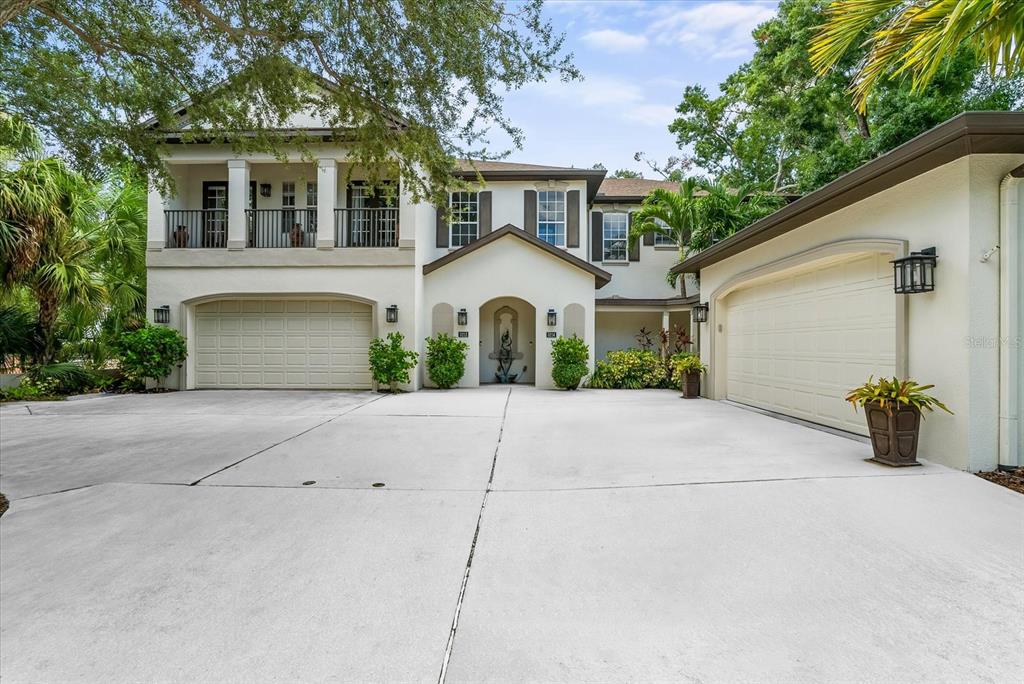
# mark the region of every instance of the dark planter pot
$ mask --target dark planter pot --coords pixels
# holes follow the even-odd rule
[[[682,385],[683,398],[698,398],[700,395],[700,372],[692,371],[684,374]]]
[[[914,407],[900,407],[891,415],[876,402],[864,406],[873,452],[872,460],[889,466],[900,467],[921,465],[917,460],[918,442],[921,416],[920,410]]]

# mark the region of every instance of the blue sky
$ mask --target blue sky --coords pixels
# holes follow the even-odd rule
[[[753,54],[752,28],[773,15],[778,2],[754,0],[547,0],[545,12],[557,29],[566,34],[566,49],[572,52],[585,80],[567,85],[556,80],[531,85],[507,96],[505,112],[525,134],[524,149],[513,151],[510,161],[588,167],[600,161],[610,170],[627,168],[645,172],[645,177],[657,177],[632,157],[639,150],[660,161],[679,153],[674,138],[667,130],[686,84],[702,84],[711,90]]]

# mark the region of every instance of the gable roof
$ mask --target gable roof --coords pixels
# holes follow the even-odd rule
[[[424,265],[422,274],[426,275],[506,236],[511,236],[519,239],[575,267],[594,275],[596,290],[610,282],[612,274],[557,247],[511,224],[507,224],[467,245]]]
[[[685,260],[671,269],[671,273],[698,273],[701,269],[765,242],[941,166],[971,154],[1024,153],[1024,112],[968,112],[956,116],[808,194]]]
[[[587,184],[587,202],[592,203],[607,172],[603,169],[587,169],[507,162],[491,161],[459,160],[453,175],[466,180],[475,180],[478,174],[486,181],[513,181],[518,180],[535,181],[558,180],[585,180]]]
[[[680,186],[679,182],[663,180],[654,180],[638,178],[605,178],[599,188],[594,201],[598,203],[627,202],[641,202],[653,189],[664,189],[672,191],[678,191]]]

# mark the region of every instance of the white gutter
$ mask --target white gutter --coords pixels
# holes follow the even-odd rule
[[[998,251],[1000,277],[999,294],[1000,395],[999,400],[999,453],[998,462],[1001,470],[1024,465],[1024,454],[1020,452],[1022,386],[1021,339],[1021,271],[1024,248],[1022,216],[1020,202],[1024,178],[1024,165],[1003,177],[1000,186],[1000,241]],[[990,254],[981,257],[987,260]]]

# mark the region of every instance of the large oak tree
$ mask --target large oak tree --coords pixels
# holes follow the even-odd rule
[[[334,138],[347,140],[357,161],[381,171],[398,158],[405,187],[418,196],[441,193],[455,157],[494,155],[485,138],[495,128],[517,145],[522,134],[503,113],[503,94],[551,75],[567,80],[580,77],[569,56],[562,53],[562,39],[542,16],[542,0],[506,4],[503,0],[95,0],[7,0],[0,9],[0,110],[25,120],[87,173],[128,160],[149,172],[159,172],[159,139],[148,124],[152,118],[157,129],[173,127],[183,101],[191,128],[205,130],[204,136],[242,149],[281,152],[288,137],[288,118],[303,107],[310,107],[329,123]]]

